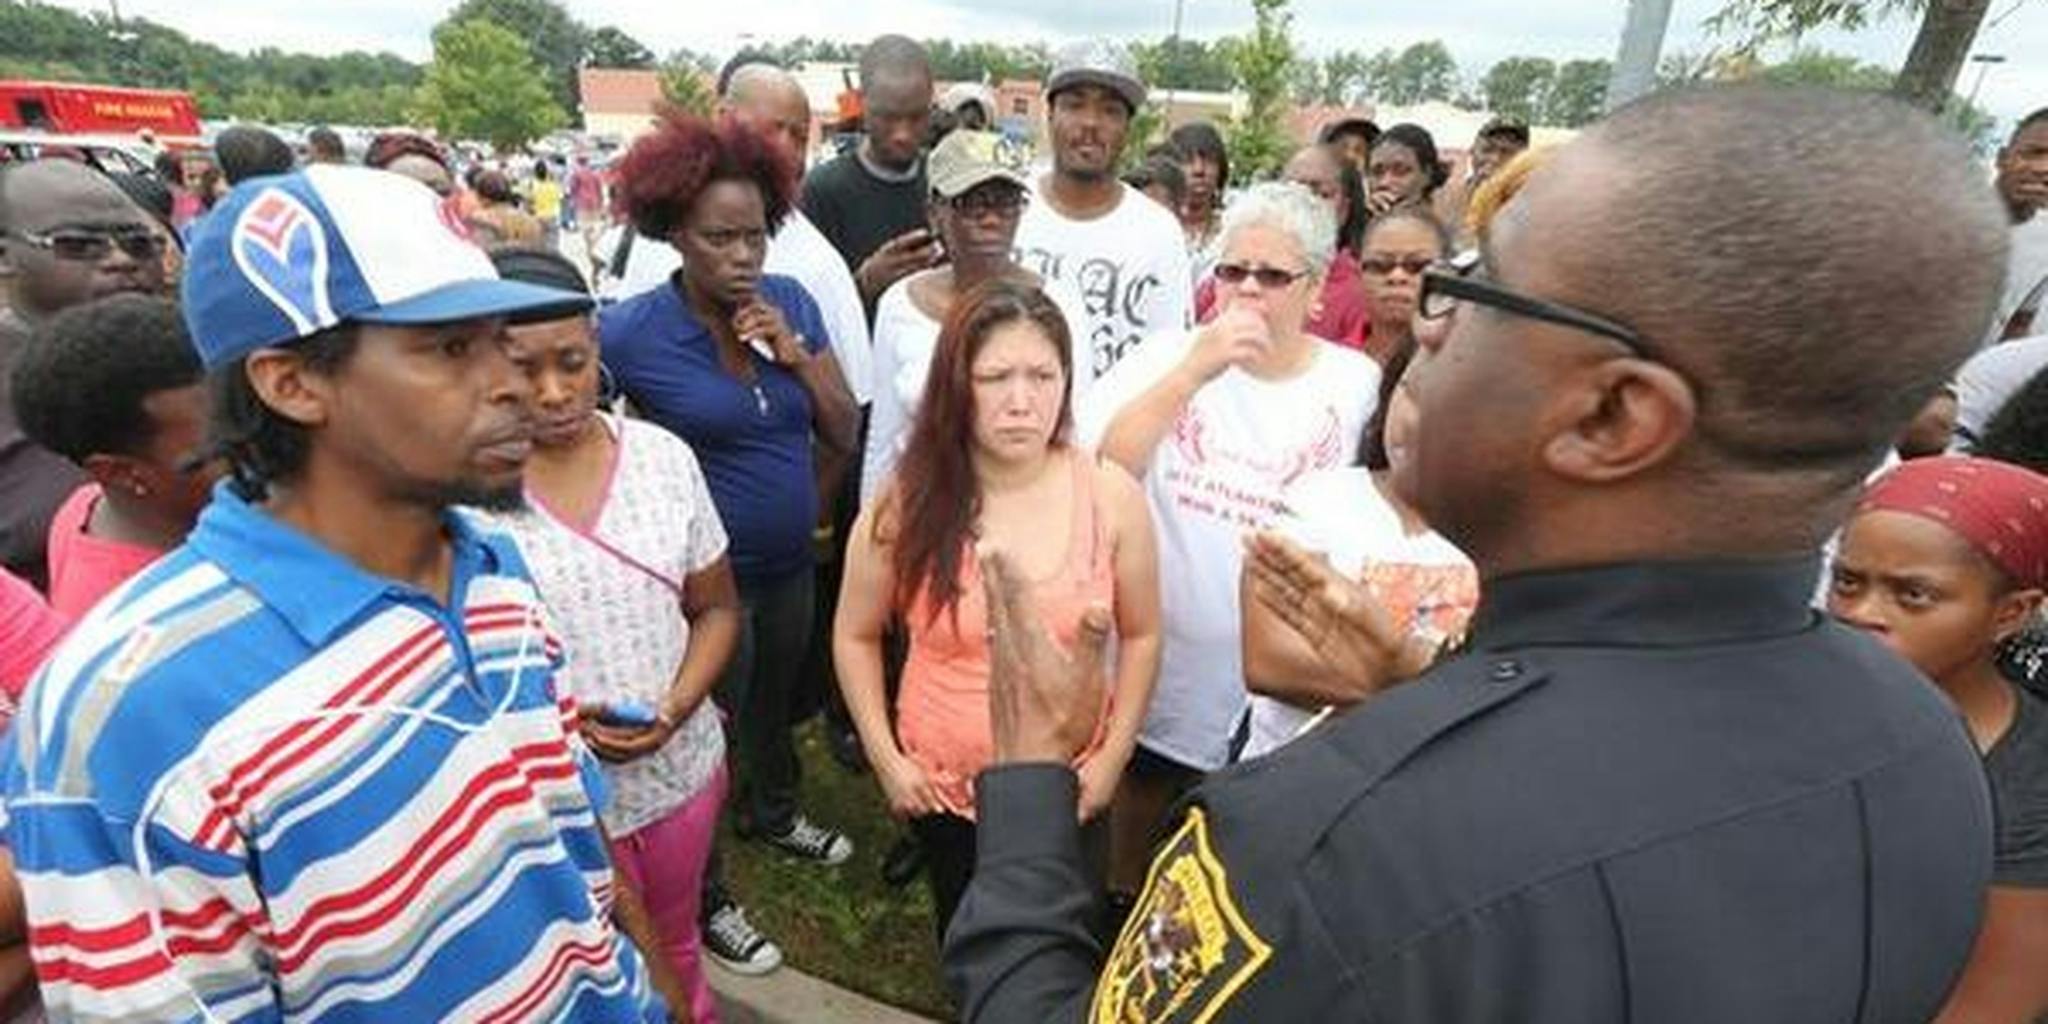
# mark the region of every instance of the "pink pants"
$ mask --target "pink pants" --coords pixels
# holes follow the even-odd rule
[[[699,925],[702,884],[718,819],[729,783],[723,766],[696,796],[666,816],[612,842],[611,849],[615,865],[640,895],[664,947],[668,960],[691,993],[693,1019],[700,1024],[718,1024],[717,1004],[706,979],[702,958]]]

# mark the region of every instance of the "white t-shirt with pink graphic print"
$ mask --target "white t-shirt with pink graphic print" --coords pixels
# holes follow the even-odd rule
[[[1285,380],[1263,380],[1233,367],[1197,391],[1155,451],[1143,480],[1158,538],[1164,638],[1160,675],[1139,740],[1147,749],[1197,769],[1213,770],[1226,764],[1230,740],[1245,712],[1248,697],[1243,678],[1238,579],[1244,534],[1276,526],[1288,487],[1310,474],[1353,463],[1365,425],[1375,408],[1380,377],[1379,365],[1360,352],[1322,341],[1307,368]],[[1169,374],[1195,344],[1193,332],[1175,331],[1149,338],[1093,385],[1079,413],[1079,435],[1085,444],[1097,445],[1114,415]]]

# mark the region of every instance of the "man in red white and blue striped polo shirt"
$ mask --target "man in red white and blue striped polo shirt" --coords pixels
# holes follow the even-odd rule
[[[663,960],[638,953],[656,940],[634,896],[616,888],[597,814],[603,783],[551,681],[562,656],[524,563],[509,541],[479,534],[449,506],[516,504],[531,431],[528,385],[500,348],[507,315],[559,315],[587,304],[585,297],[500,279],[425,187],[379,170],[322,167],[245,183],[204,222],[189,256],[183,303],[193,338],[214,378],[213,439],[232,470],[187,541],[88,613],[31,685],[11,737],[4,779],[7,831],[26,897],[32,956],[53,1018],[115,1021],[638,1021],[667,1019],[662,994],[679,991]]]

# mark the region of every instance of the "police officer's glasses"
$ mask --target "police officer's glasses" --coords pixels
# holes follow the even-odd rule
[[[1464,301],[1515,315],[1574,328],[1606,337],[1623,345],[1640,358],[1653,359],[1640,335],[1632,329],[1602,316],[1518,293],[1481,277],[1473,276],[1481,261],[1478,252],[1466,252],[1424,273],[1419,306],[1420,314],[1427,319],[1440,319],[1449,315]]]
[[[164,251],[164,240],[155,232],[146,228],[137,227],[106,230],[62,229],[46,233],[30,232],[13,232],[14,236],[32,247],[48,251],[58,260],[96,263],[106,258],[117,247],[134,260],[145,261],[160,258]]]

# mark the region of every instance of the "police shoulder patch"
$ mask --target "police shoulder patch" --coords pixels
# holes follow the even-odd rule
[[[1236,906],[1226,873],[1210,844],[1204,811],[1195,807],[1153,862],[1144,893],[1127,922],[1098,985],[1090,1018],[1092,1024],[1207,1024],[1271,957],[1271,947],[1253,931]]]

